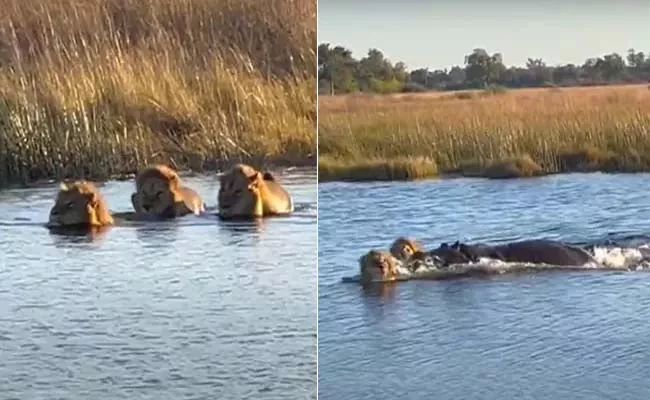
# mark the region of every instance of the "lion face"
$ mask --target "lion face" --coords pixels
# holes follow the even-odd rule
[[[238,164],[225,173],[220,178],[220,187],[218,195],[219,213],[222,217],[261,217],[263,213],[260,190],[261,191],[264,184],[264,176],[260,172],[249,166],[242,164]]]
[[[392,281],[395,280],[398,274],[398,270],[396,261],[390,253],[384,251],[372,250],[359,259],[361,279],[363,283]]]
[[[132,196],[132,203],[136,213],[162,217],[172,217],[176,215],[176,205],[183,202],[182,194],[180,192],[180,179],[175,171],[163,165],[146,168],[139,173],[136,179],[136,192]]]
[[[422,250],[420,245],[417,241],[408,238],[400,237],[393,242],[390,249],[391,254],[397,259],[401,261],[406,261],[416,252]]]
[[[50,212],[48,226],[55,227],[92,226],[104,226],[113,224],[113,220],[109,213],[107,205],[95,186],[92,183],[84,181],[77,181],[68,184],[62,183],[54,205]]]
[[[174,192],[168,180],[156,178],[150,178],[142,183],[140,187],[132,196],[132,201],[136,212],[144,214],[151,214],[161,216],[166,216],[171,213],[176,202]]]

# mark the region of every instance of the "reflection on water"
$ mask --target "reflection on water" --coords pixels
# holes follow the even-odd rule
[[[316,397],[316,184],[314,171],[302,171],[281,177],[301,207],[292,217],[229,224],[214,217],[188,216],[176,221],[150,222],[129,222],[91,234],[49,231],[43,227],[57,189],[56,183],[40,188],[0,190],[0,370],[1,398],[124,399],[190,399],[239,398],[264,399],[312,399]],[[109,182],[100,188],[113,211],[129,212],[133,182]],[[216,206],[218,180],[214,177],[198,177],[185,180],[203,196],[208,206]]]
[[[55,246],[64,246],[68,243],[90,243],[103,240],[111,229],[114,228],[110,226],[104,227],[78,228],[49,228],[48,231],[52,237]]]
[[[455,241],[496,243],[527,238],[544,238],[589,243],[646,235],[650,234],[650,208],[645,184],[650,175],[575,174],[520,181],[493,181],[474,179],[368,184],[328,183],[319,186],[319,399],[503,399],[645,399],[650,396],[644,368],[650,347],[646,339],[650,332],[650,274],[637,272],[556,272],[441,281],[411,281],[367,289],[354,284],[341,283],[341,279],[358,273],[357,258],[371,248],[387,248],[397,236],[415,236],[428,248]]]

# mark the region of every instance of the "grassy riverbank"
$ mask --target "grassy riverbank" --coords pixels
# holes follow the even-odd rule
[[[45,178],[82,177],[100,178],[132,172],[151,162],[164,161],[181,168],[212,168],[237,160],[255,163],[314,165],[316,148],[316,55],[316,4],[310,0],[272,0],[264,2],[249,0],[58,0],[43,2],[32,0],[0,0],[3,12],[0,22],[0,184],[24,182]]]
[[[650,88],[646,85],[576,88],[528,89],[505,91],[380,95],[320,96],[319,104],[319,180],[370,180],[427,178],[442,174],[500,178],[536,176],[554,173],[586,171],[627,172],[650,171]]]

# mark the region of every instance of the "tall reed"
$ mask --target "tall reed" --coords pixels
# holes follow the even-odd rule
[[[313,163],[316,146],[315,126],[316,122],[316,4],[310,0],[61,0],[0,0],[3,12],[0,16],[0,184],[52,177],[102,177],[131,172],[148,163],[162,161],[181,167],[208,168],[237,160],[292,164]]]

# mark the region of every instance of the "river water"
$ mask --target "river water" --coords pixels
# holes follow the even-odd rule
[[[0,191],[0,398],[7,399],[316,399],[316,287],[317,195],[315,170],[297,171],[278,176],[294,197],[297,210],[292,217],[266,219],[262,224],[221,222],[215,218],[184,217],[178,221],[114,227],[104,235],[93,238],[56,235],[43,228],[58,185]],[[114,212],[131,211],[130,198],[134,184],[128,182],[107,182],[100,189]],[[216,175],[183,179],[200,193],[209,207],[216,207],[218,184]]]
[[[495,181],[476,179],[458,179],[397,183],[327,183],[319,185],[319,399],[510,399],[646,399],[650,397],[649,373],[650,351],[650,273],[608,271],[546,272],[518,275],[504,274],[486,279],[471,278],[443,281],[407,281],[368,291],[341,279],[358,274],[358,257],[372,248],[386,249],[400,235],[418,238],[428,248],[455,241],[498,243],[527,238],[546,238],[586,244],[614,241],[626,247],[641,246],[650,241],[650,201],[648,187],[650,175],[568,174],[528,180]]]

